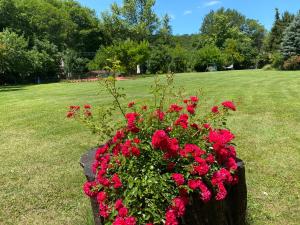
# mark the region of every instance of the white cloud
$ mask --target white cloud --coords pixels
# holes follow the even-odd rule
[[[211,1],[204,3],[204,7],[208,7],[213,6],[219,4],[221,4],[221,1],[216,0],[212,0],[214,1]]]
[[[191,10],[187,10],[185,11],[184,11],[183,15],[187,15],[192,14],[192,11]]]

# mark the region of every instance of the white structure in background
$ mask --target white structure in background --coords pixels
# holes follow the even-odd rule
[[[140,74],[141,73],[140,66],[141,65],[137,65],[137,74]]]

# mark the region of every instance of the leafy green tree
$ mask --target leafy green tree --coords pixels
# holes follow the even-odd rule
[[[95,57],[89,64],[89,69],[104,69],[107,65],[109,63],[108,59],[112,60],[116,60],[120,61],[120,65],[124,73],[128,75],[136,74],[137,65],[141,65],[141,66],[145,65],[147,60],[149,56],[149,43],[146,41],[137,42],[129,39],[121,42],[117,42],[110,46],[105,47],[101,47],[98,51]]]
[[[228,65],[232,65],[230,64],[236,65],[241,63],[244,61],[244,57],[241,52],[240,49],[240,43],[238,43],[238,41],[234,39],[227,39],[225,42],[224,47],[224,51],[226,58],[226,64]]]
[[[159,20],[153,9],[156,0],[123,0],[123,5],[119,6],[115,3],[111,5],[111,13],[105,12],[107,13],[102,14],[102,24],[104,28],[104,31],[111,40],[124,40],[129,38],[136,41],[148,40],[149,42],[152,36],[156,32],[159,27]]]
[[[169,66],[170,71],[178,73],[180,73],[184,72],[188,70],[190,66],[189,63],[190,59],[188,50],[187,50],[182,47],[177,45],[175,48],[170,48],[169,50],[171,57],[170,68]]]
[[[0,0],[0,31],[1,31],[5,28],[9,27],[11,28],[15,28],[18,20],[18,10],[16,6],[14,1],[10,0]]]
[[[65,44],[67,39],[71,33],[71,31],[75,29],[75,25],[71,21],[67,12],[62,6],[62,2],[55,0],[50,1],[44,0],[18,0],[17,3],[17,7],[20,14],[19,17],[19,30],[24,33],[24,37],[29,37],[32,45],[34,38],[42,39],[46,39],[53,43],[61,49],[65,48]]]
[[[62,56],[63,62],[63,68],[65,75],[67,79],[74,78],[80,78],[80,76],[86,69],[86,65],[88,61],[86,58],[84,58],[80,57],[76,51],[69,49],[67,49],[63,54],[63,58]]]
[[[269,35],[268,42],[268,51],[272,52],[281,50],[280,49],[280,48],[284,33],[285,30],[293,20],[294,16],[288,12],[284,12],[283,16],[281,17],[278,9],[276,7],[275,12],[275,20],[273,26]]]
[[[172,57],[169,50],[167,46],[161,45],[163,46],[155,46],[151,48],[151,50],[149,58],[147,62],[147,69],[148,73],[154,74],[161,73],[166,73],[170,71],[170,64],[172,61]]]
[[[241,29],[245,23],[245,17],[241,14],[235,10],[221,8],[215,12],[216,11],[211,11],[210,13],[206,15],[204,19],[200,30],[201,34],[209,36],[214,42],[217,47],[222,48],[227,38],[236,38],[240,35],[241,35],[242,30]]]
[[[100,45],[105,43],[105,38],[100,28],[100,24],[95,12],[89,8],[81,6],[78,2],[72,1],[65,1],[63,7],[67,12],[72,23],[75,28],[69,32],[67,42],[68,47],[76,50],[82,53],[87,57],[94,56],[92,53],[97,51]]]
[[[155,40],[154,44],[157,45],[170,45],[168,46],[174,45],[174,41],[172,35],[172,28],[170,24],[170,18],[168,14],[166,14],[162,19],[162,24],[160,29],[159,30],[157,35],[155,35],[156,40]]]
[[[27,76],[28,76],[30,71],[28,70],[30,63],[30,57],[27,50],[28,44],[27,40],[23,36],[19,36],[15,33],[6,29],[2,32],[0,32],[0,83],[6,83],[4,82],[13,83],[17,83],[18,80],[23,80]]]
[[[35,39],[33,48],[29,51],[30,56],[31,60],[32,71],[31,76],[31,81],[34,82],[42,82],[57,81],[61,72],[60,65],[61,59],[61,55],[59,51],[58,50],[57,46],[47,40],[41,40]]]
[[[293,56],[300,55],[300,11],[296,17],[295,17],[293,21],[285,31],[282,43],[282,48],[281,50],[285,58],[285,59],[290,57]]]
[[[195,52],[194,59],[194,69],[199,72],[202,71],[206,71],[209,66],[215,66],[220,69],[221,69],[224,64],[224,56],[220,49],[217,46],[213,45],[207,45]]]

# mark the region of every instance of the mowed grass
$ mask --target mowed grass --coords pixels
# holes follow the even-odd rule
[[[105,106],[110,103],[110,98],[106,93],[99,91],[97,83],[58,83],[52,84],[0,88],[0,224],[11,225],[39,224],[48,225],[79,225],[92,224],[89,201],[82,192],[82,184],[86,180],[78,163],[81,155],[91,147],[97,145],[97,137],[90,134],[88,130],[76,122],[65,119],[65,114],[68,105],[81,105],[87,103],[94,105]],[[248,204],[249,224],[283,225],[300,223],[300,99],[300,72],[254,71],[234,71],[226,72],[182,74],[176,75],[176,84],[185,88],[187,94],[193,94],[200,88],[204,91],[205,100],[201,100],[204,105],[208,107],[224,100],[233,100],[238,103],[238,110],[229,119],[229,125],[236,136],[237,149],[239,157],[245,161],[248,190]],[[124,87],[129,99],[133,99],[140,103],[151,96],[148,91],[153,81],[152,76],[133,80],[119,82],[120,86]]]

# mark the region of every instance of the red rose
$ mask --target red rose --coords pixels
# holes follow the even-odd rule
[[[84,187],[83,185],[83,189],[86,195],[90,197],[95,197],[97,195],[98,191],[96,187],[97,185],[97,183],[93,181],[94,182],[87,182],[89,181],[85,182]]]
[[[125,225],[136,225],[136,218],[132,217],[129,217],[125,218]]]
[[[97,176],[97,179],[99,183],[100,184],[105,187],[109,187],[110,186],[110,182],[109,179],[101,176]]]
[[[164,121],[163,120],[165,116],[165,113],[162,111],[158,109],[155,111],[155,115],[160,121]]]
[[[182,198],[181,200],[181,197],[177,197],[173,199],[172,202],[173,203],[172,208],[176,213],[177,217],[181,217],[184,216],[186,207],[185,202]]]
[[[215,195],[215,199],[219,201],[220,200],[226,199],[225,198],[227,194],[226,188],[225,187],[223,183],[218,183],[217,188],[218,186],[218,191],[216,197]]]
[[[197,103],[199,100],[200,99],[196,96],[191,96],[190,99],[193,103]]]
[[[174,210],[171,209],[167,211],[165,216],[166,220],[165,225],[178,225],[178,220],[177,222],[176,214]]]
[[[188,118],[189,118],[187,114],[184,114],[180,115],[178,119],[175,121],[175,125],[180,126],[184,129],[187,129],[188,127]]]
[[[200,182],[200,180],[199,179],[193,180],[192,179],[188,181],[188,185],[190,189],[195,190],[198,188],[199,188]]]
[[[192,115],[196,114],[195,113],[195,106],[193,105],[187,105],[187,111]]]
[[[212,107],[211,111],[213,112],[211,113],[219,113],[218,106],[213,106],[215,107]]]
[[[123,218],[127,216],[128,214],[128,209],[125,207],[123,207],[119,209],[118,212],[118,216],[123,217]]]
[[[139,128],[136,125],[137,119],[139,115],[139,114],[134,112],[132,113],[127,113],[125,116],[125,117],[127,120],[127,128],[130,132],[134,133],[138,133],[139,132]]]
[[[228,170],[236,171],[238,167],[235,159],[231,157],[227,159],[229,160],[226,162],[226,166]]]
[[[194,172],[198,173],[199,176],[203,176],[207,174],[210,168],[206,163],[196,166],[194,166]]]
[[[135,155],[133,156],[139,157],[140,155],[140,151],[137,147],[133,146],[131,147],[131,151],[132,155]]]
[[[199,188],[201,192],[200,197],[203,201],[204,202],[208,202],[211,198],[212,194],[211,192],[205,184],[201,181],[199,184]]]
[[[184,184],[185,182],[184,176],[182,174],[178,173],[173,173],[175,174],[172,174],[171,178],[174,180],[178,187],[179,186],[180,186]]]
[[[136,138],[133,139],[134,143],[138,144],[142,141],[140,139]]]
[[[168,136],[164,130],[158,130],[153,134],[152,139],[152,146],[156,149],[161,149],[161,150],[169,148],[168,147],[169,142],[169,138]]]
[[[204,125],[203,123],[203,127],[206,129],[211,129],[211,125],[209,123],[205,123]]]
[[[108,206],[102,203],[100,203],[99,206],[99,215],[103,217],[104,218],[110,217],[109,216]]]
[[[67,118],[71,118],[74,117],[75,113],[71,111],[70,111],[68,112],[67,113]]]
[[[236,111],[236,107],[232,101],[226,101],[222,102],[222,104],[224,107],[234,111]]]
[[[113,143],[117,143],[117,142],[122,140],[125,136],[125,134],[123,130],[118,130],[113,138]]]
[[[91,105],[87,104],[83,106],[85,107],[83,108],[87,109],[91,109]]]
[[[118,210],[119,210],[119,209],[124,207],[122,199],[118,199],[115,203],[115,209]]]
[[[123,184],[122,183],[118,175],[119,174],[114,174],[112,177],[111,182],[112,180],[113,186],[115,189],[122,187]]]
[[[100,203],[104,202],[107,198],[107,193],[104,191],[102,191],[98,193],[97,196],[97,202]]]
[[[176,104],[172,104],[169,108],[168,112],[179,112],[184,108],[180,106],[179,106]]]
[[[136,103],[135,102],[132,102],[128,103],[128,108],[134,107],[132,106]]]

